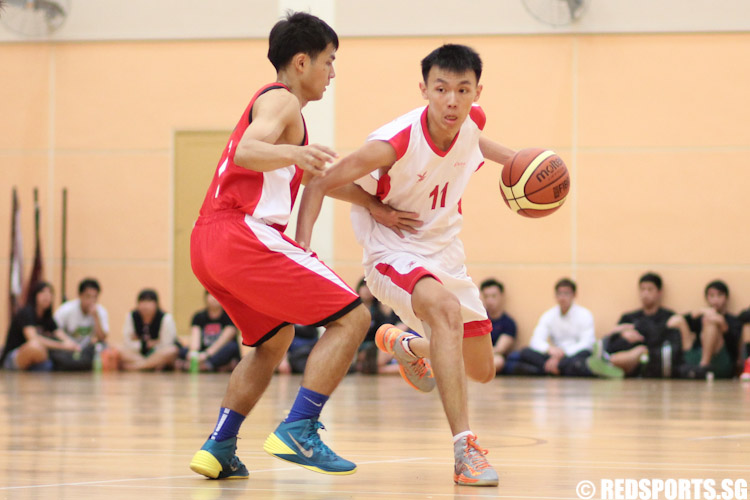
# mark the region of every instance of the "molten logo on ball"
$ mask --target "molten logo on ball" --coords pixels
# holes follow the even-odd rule
[[[553,151],[536,148],[527,148],[518,151],[511,161],[503,167],[500,183],[500,190],[506,204],[517,213],[524,216],[534,218],[544,217],[554,212],[564,203],[570,188],[569,174],[566,166],[562,159]]]
[[[542,170],[537,169],[537,174],[536,176],[537,182],[543,182],[547,177],[551,175],[561,166],[565,166],[562,160],[558,157],[554,157]]]

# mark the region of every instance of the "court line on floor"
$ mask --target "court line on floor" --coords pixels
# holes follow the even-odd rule
[[[162,448],[108,448],[104,449],[81,447],[57,447],[41,448],[32,449],[6,449],[3,453],[12,452],[18,453],[55,452],[93,452],[110,453],[114,452],[159,454],[172,455],[192,455],[196,450],[192,448],[181,450],[166,450]],[[599,460],[569,460],[529,459],[518,459],[519,462],[536,463],[593,463],[598,464],[605,463],[614,464],[669,465],[678,464],[673,462],[658,462]],[[750,433],[740,434],[694,438],[688,438],[688,440],[711,439],[731,439],[737,437],[750,437]],[[362,454],[355,452],[343,452],[346,456],[392,459],[394,455],[384,455]],[[268,455],[266,451],[249,449],[241,451],[241,455],[254,455],[267,457]],[[693,463],[683,464],[678,465],[723,465],[721,464],[702,464]],[[505,447],[501,446],[496,448],[501,451]],[[422,450],[429,452],[433,450]]]
[[[460,498],[464,497],[473,498],[521,499],[526,500],[579,500],[579,497],[522,496],[518,495],[483,494],[479,491],[470,493],[465,493],[399,492],[344,490],[321,490],[316,488],[314,493],[319,494],[360,495],[374,495],[407,497],[443,497]],[[273,489],[267,488],[247,488],[231,487],[209,488],[181,486],[125,485],[114,485],[105,485],[103,486],[114,488],[127,488],[136,489],[140,488],[159,489],[180,489],[220,491],[272,492],[277,493],[307,493],[310,489],[293,489],[277,488]]]
[[[0,487],[0,491],[25,489],[57,487],[97,485],[104,485],[121,482],[144,481],[164,480],[175,479],[196,478],[200,476],[194,474],[189,475],[170,476],[152,477],[129,478],[106,480],[48,484]],[[359,462],[358,465],[363,465],[387,463],[409,462],[425,460],[430,460],[432,457],[413,457],[411,458],[377,461],[371,461]],[[300,466],[289,466],[285,467],[262,469],[255,469],[248,471],[252,474],[267,472],[284,471],[300,471]]]
[[[716,436],[709,436],[694,438],[690,438],[686,440],[690,441],[698,441],[713,440],[732,439],[746,437],[750,437],[750,433],[743,434],[726,435]]]
[[[582,465],[593,464],[596,469],[615,468],[619,466],[640,466],[635,469],[661,467],[667,469],[674,467],[692,467],[688,470],[722,471],[736,471],[732,469],[703,469],[703,467],[725,467],[740,468],[740,471],[750,470],[750,465],[737,464],[656,462],[591,460],[567,460],[561,461],[538,459],[518,459],[508,463],[492,461],[495,465],[500,466],[521,467],[519,466],[568,468]],[[169,452],[162,449],[114,449],[100,450],[88,448],[54,448],[50,449],[24,450],[5,450],[4,453],[25,453],[54,452],[99,454],[107,456],[116,455],[140,455],[144,453],[172,456],[193,456],[193,451],[177,451]],[[348,457],[359,457],[372,459],[368,461],[356,461],[361,464],[391,463],[401,461],[416,461],[428,459],[424,457],[411,457],[397,458],[392,456],[376,455],[366,455],[346,453]],[[240,454],[244,456],[271,458],[266,452],[249,450]],[[432,465],[449,465],[453,462],[443,461],[436,461],[431,457]],[[750,434],[739,434],[715,437],[729,439],[737,436],[750,436]],[[695,440],[703,438],[692,438]]]
[[[49,484],[0,487],[0,491],[57,487],[86,486],[116,486],[137,488],[142,487],[165,488],[195,488],[193,487],[163,486],[130,486],[113,484],[129,482],[197,478],[195,474],[188,475],[130,478],[107,480]],[[428,457],[416,457],[405,459],[361,462],[357,465],[365,465],[422,461],[432,459]],[[265,469],[255,469],[249,471],[251,475],[266,472],[289,471],[296,471],[300,468],[296,466]],[[687,469],[682,466],[681,471],[722,472],[747,472],[747,469]],[[496,496],[490,498],[512,498],[535,499],[564,500],[572,497],[526,497],[514,495],[515,496]],[[524,467],[541,468],[550,467],[550,465],[540,465],[495,463],[496,467]],[[452,463],[431,461],[429,465],[452,465]],[[637,467],[632,470],[647,470],[654,471],[654,467]],[[577,465],[555,465],[556,468],[575,468]],[[588,467],[594,469],[614,469],[618,467],[595,467]],[[368,492],[373,494],[394,495],[398,493],[388,493]],[[424,495],[447,496],[443,494],[426,494]],[[339,490],[338,493],[353,493]],[[674,469],[668,468],[655,470],[672,470]],[[277,491],[260,489],[257,491]],[[673,464],[678,467],[683,464]],[[369,493],[367,492],[353,492],[355,493]]]

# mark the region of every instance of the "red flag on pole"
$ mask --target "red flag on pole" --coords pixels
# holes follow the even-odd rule
[[[36,284],[43,279],[43,264],[41,255],[40,232],[40,209],[38,199],[38,191],[35,187],[34,192],[35,234],[35,244],[34,261],[26,290],[25,304],[29,303],[30,296]]]
[[[11,229],[10,246],[9,300],[9,322],[21,306],[21,302],[23,290],[23,284],[22,239],[20,221],[20,205],[18,199],[16,187],[14,187],[12,193]]]

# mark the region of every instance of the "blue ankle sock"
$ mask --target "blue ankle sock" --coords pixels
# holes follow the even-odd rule
[[[228,408],[221,407],[219,417],[215,429],[210,437],[210,439],[217,441],[223,441],[237,436],[239,429],[245,418],[246,417]]]
[[[315,418],[320,415],[323,406],[330,397],[310,390],[300,386],[300,389],[293,405],[287,417],[284,422],[289,423],[305,419]]]

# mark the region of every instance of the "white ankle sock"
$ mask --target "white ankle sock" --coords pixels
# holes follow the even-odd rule
[[[472,435],[474,435],[472,431],[468,430],[463,432],[462,432],[454,436],[453,437],[453,442],[454,444],[463,438]]]

